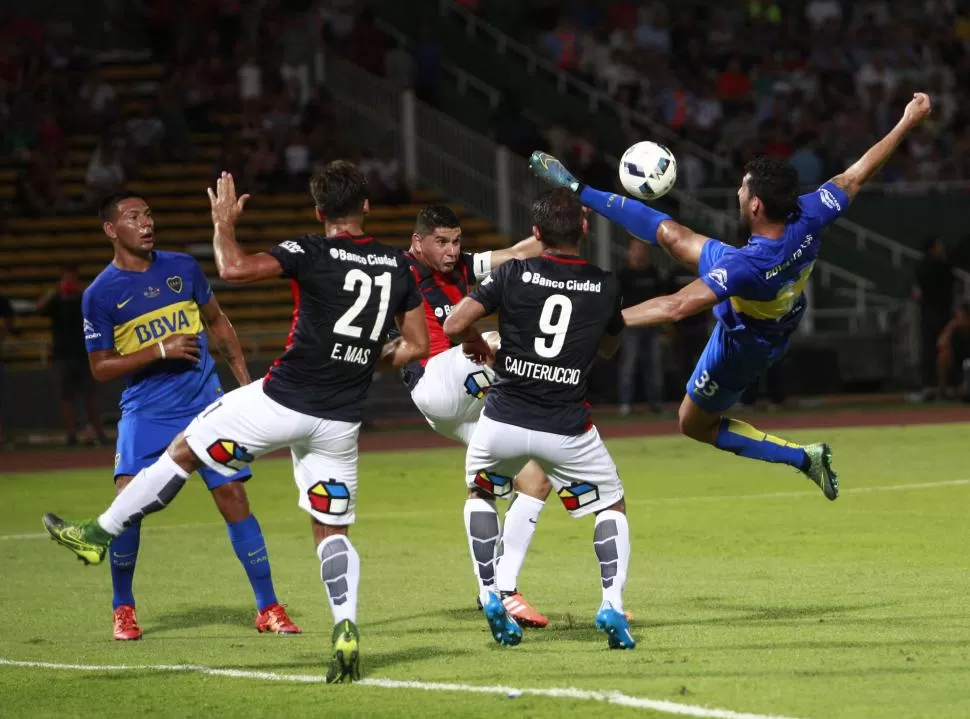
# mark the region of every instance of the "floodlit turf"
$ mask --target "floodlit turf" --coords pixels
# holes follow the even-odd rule
[[[634,652],[610,652],[591,624],[601,595],[591,542],[592,520],[571,521],[555,500],[546,507],[519,588],[552,622],[547,630],[528,630],[520,647],[495,647],[474,604],[475,588],[462,531],[461,449],[362,456],[358,523],[352,536],[363,560],[360,615],[364,673],[371,678],[537,688],[571,687],[767,715],[795,717],[970,717],[970,630],[967,510],[970,492],[967,442],[968,425],[790,432],[794,440],[829,439],[845,492],[834,504],[794,471],[735,458],[678,438],[615,441],[610,444],[626,486],[634,549],[625,597],[639,646]],[[146,523],[135,588],[144,641],[111,642],[109,567],[83,567],[65,550],[39,537],[41,512],[53,509],[73,518],[95,514],[111,495],[110,471],[0,476],[0,607],[0,659],[92,665],[190,665],[322,676],[332,624],[305,516],[298,510],[288,462],[258,462],[249,496],[267,537],[278,593],[306,634],[285,639],[255,633],[251,594],[212,502],[196,479],[169,509]],[[0,716],[248,716],[496,716],[499,711],[525,716],[663,716],[656,712],[569,699],[308,684],[159,671],[93,672],[0,666]],[[887,489],[926,483],[935,487]]]

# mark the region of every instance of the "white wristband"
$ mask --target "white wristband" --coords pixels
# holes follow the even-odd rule
[[[167,355],[166,350],[163,343],[159,341],[158,346],[160,350],[161,359],[165,359]]]

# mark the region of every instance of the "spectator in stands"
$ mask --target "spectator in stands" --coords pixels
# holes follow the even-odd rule
[[[5,340],[20,333],[15,324],[15,314],[10,300],[0,292],[0,449],[12,446],[12,437],[7,436],[5,430],[4,401],[4,348]]]
[[[311,73],[319,43],[316,26],[312,23],[310,14],[305,12],[291,15],[287,18],[281,42],[282,52],[281,76],[301,106],[308,100],[311,87]],[[383,63],[383,47],[379,58]]]
[[[119,117],[119,110],[117,104],[117,93],[113,87],[106,79],[103,69],[98,68],[89,72],[79,91],[80,103],[75,107],[76,121],[81,129],[90,132],[98,131],[111,124]]]
[[[957,309],[953,317],[944,328],[937,341],[937,391],[939,397],[957,397],[966,402],[970,402],[970,303],[963,302]]]
[[[92,155],[87,168],[85,178],[85,199],[88,205],[96,205],[102,198],[120,191],[124,186],[126,177],[123,162],[123,143],[109,138],[101,142]]]
[[[165,157],[178,161],[190,160],[193,154],[191,132],[183,100],[177,86],[168,82],[161,90],[158,97],[157,116],[164,130],[162,141],[162,146]]]
[[[104,445],[108,443],[102,426],[98,395],[89,367],[83,329],[82,295],[83,291],[76,266],[67,266],[57,285],[38,300],[35,311],[51,318],[52,358],[60,379],[61,407],[68,445],[77,445],[78,425],[76,407],[77,395],[81,395],[89,422],[92,426],[97,443]]]
[[[131,145],[138,158],[139,164],[155,162],[161,157],[162,143],[165,133],[165,128],[159,116],[159,109],[157,100],[150,103],[143,103],[139,108],[136,115],[126,122],[126,128]]]
[[[278,173],[279,168],[278,157],[272,146],[270,141],[265,134],[259,134],[255,150],[250,153],[246,162],[244,173],[246,185],[250,192],[257,192],[265,190]]]
[[[524,115],[522,106],[517,95],[512,92],[504,92],[498,107],[492,117],[490,134],[497,143],[506,147],[515,154],[526,158],[533,150],[545,148],[545,143],[534,123]]]
[[[59,213],[68,207],[68,201],[62,190],[53,161],[47,154],[34,153],[28,166],[18,174],[16,192],[16,205],[24,215],[35,217],[50,213]]]
[[[627,328],[623,329],[618,379],[619,412],[623,415],[630,415],[636,396],[638,375],[642,380],[645,397],[652,412],[659,412],[663,394],[663,370],[660,328]],[[635,305],[666,293],[666,279],[654,265],[647,243],[631,238],[628,246],[627,265],[618,275],[624,307]]]
[[[254,50],[250,49],[246,53],[244,58],[237,71],[237,84],[239,92],[239,98],[244,113],[249,114],[257,110],[263,95],[263,85],[262,70]]]
[[[387,38],[383,31],[378,27],[373,11],[365,8],[358,16],[353,30],[349,39],[349,56],[351,61],[373,74],[380,76],[384,73],[384,58],[387,47]]]
[[[951,317],[953,311],[955,278],[952,266],[947,257],[946,247],[941,238],[931,235],[924,244],[924,257],[916,268],[913,298],[919,303],[922,350],[922,377],[925,397],[930,400],[934,395],[934,389],[937,385],[937,347],[939,338]]]
[[[359,169],[368,177],[369,188],[372,195],[372,201],[378,204],[396,205],[409,203],[410,196],[399,160],[391,143],[385,140],[381,145],[375,157],[366,152],[358,165]]]
[[[563,14],[551,32],[547,33],[542,39],[542,45],[546,52],[560,69],[572,71],[578,68],[579,58],[579,39],[578,28],[569,16]]]
[[[394,43],[385,56],[385,63],[384,76],[399,89],[409,89],[414,86],[415,66],[414,58],[403,39]]]
[[[290,191],[297,192],[306,189],[311,174],[312,164],[309,144],[305,135],[297,125],[289,130],[283,146],[283,165],[287,180],[287,186]]]
[[[414,48],[415,90],[416,98],[434,107],[438,107],[442,68],[442,47],[435,37],[429,24],[424,23],[419,30],[418,40]]]

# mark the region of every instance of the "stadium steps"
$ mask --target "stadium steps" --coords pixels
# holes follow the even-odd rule
[[[224,138],[218,133],[193,133],[194,161],[182,163],[166,162],[142,168],[139,178],[127,187],[144,196],[154,210],[159,249],[187,252],[197,257],[211,281],[220,302],[234,322],[244,349],[275,354],[283,345],[292,319],[292,297],[289,284],[281,280],[252,286],[230,286],[218,279],[212,258],[210,206],[204,189],[211,185]],[[0,288],[22,312],[55,284],[66,264],[78,264],[82,282],[89,283],[112,259],[111,247],[92,208],[58,216],[31,218],[13,216],[7,221],[0,239]],[[261,194],[251,200],[238,228],[238,240],[249,252],[263,251],[288,238],[321,231],[308,192]],[[475,252],[508,245],[508,241],[490,222],[469,214],[463,207],[426,190],[417,189],[410,205],[373,207],[367,223],[367,231],[385,244],[405,248],[409,243],[415,215],[423,206],[432,202],[447,204],[463,219],[463,246]],[[34,366],[49,352],[49,319],[37,315],[21,314],[16,321],[23,333],[4,348],[8,368]],[[161,77],[161,67],[150,63],[119,62],[108,66],[108,73],[122,100],[141,102],[145,86]],[[75,200],[83,199],[85,170],[99,139],[94,134],[71,137],[68,166],[58,172],[67,196]],[[18,168],[0,165],[0,203],[13,197]],[[231,123],[238,118],[224,117]]]

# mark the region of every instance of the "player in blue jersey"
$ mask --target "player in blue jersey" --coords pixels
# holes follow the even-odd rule
[[[673,295],[657,297],[623,311],[627,326],[651,326],[670,323],[713,308],[717,324],[690,380],[678,416],[683,434],[740,456],[789,465],[805,473],[833,501],[839,493],[837,474],[831,468],[831,451],[827,444],[799,445],[766,434],[747,423],[722,415],[739,400],[744,390],[783,355],[807,305],[803,291],[814,266],[820,246],[818,233],[843,213],[862,186],[884,165],[910,131],[930,115],[930,97],[916,92],[896,126],[844,172],[811,193],[799,197],[797,175],[788,162],[775,158],[758,158],[747,165],[738,193],[740,221],[750,239],[739,249],[698,234],[638,201],[583,186],[552,156],[535,152],[529,162],[537,174],[551,184],[572,189],[587,206],[624,227],[639,239],[661,247],[680,262],[697,270],[699,278]]]
[[[208,346],[210,337],[241,386],[251,382],[235,330],[221,309],[198,262],[190,255],[154,250],[154,223],[149,205],[136,194],[122,194],[104,200],[99,214],[114,249],[114,258],[83,294],[84,331],[92,375],[101,382],[128,377],[121,399],[122,416],[119,422],[114,475],[116,490],[120,494],[138,472],[154,463],[177,434],[223,393]],[[226,522],[231,543],[250,580],[257,602],[256,628],[261,632],[298,635],[299,631],[275,596],[266,545],[258,522],[250,511],[243,483],[252,476],[248,467],[230,478],[203,466],[199,471]],[[132,583],[140,541],[140,518],[112,540],[109,550],[114,596],[114,639],[121,640],[140,639],[141,632],[135,613]]]

